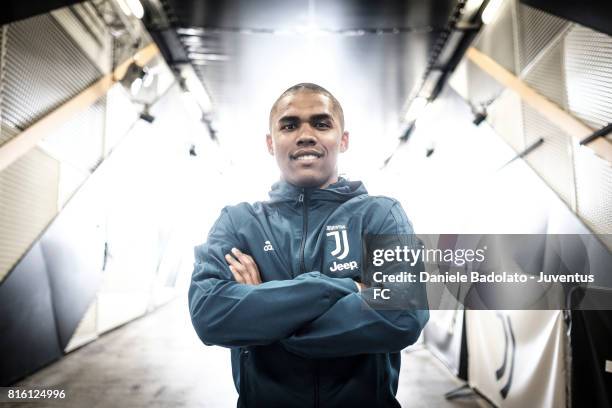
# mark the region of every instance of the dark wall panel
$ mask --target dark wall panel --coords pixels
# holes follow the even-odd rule
[[[602,32],[612,35],[612,24],[609,23],[612,21],[612,3],[608,0],[592,0],[570,1],[546,0],[520,0],[525,4],[578,23]]]
[[[55,219],[24,257],[0,284],[0,386],[9,384],[39,369],[43,366],[61,357],[83,316],[96,295],[101,282],[104,257],[104,234],[105,230],[102,194],[104,178],[96,173]]]
[[[610,340],[612,336],[612,311],[606,310],[590,310],[586,311],[571,311],[572,325],[571,330],[572,366],[572,393],[572,406],[607,407],[612,406],[612,376],[610,372],[609,363],[612,358],[612,344]],[[608,299],[612,295],[609,290],[590,288],[585,291],[590,292],[589,297],[595,302],[602,304],[604,300],[597,301],[597,297]]]
[[[100,200],[96,199],[96,193],[101,190],[95,181],[100,177],[94,177],[70,202],[45,233],[40,241],[47,269],[61,349],[65,348],[84,314],[94,298],[101,283],[104,252],[104,232],[100,207]]]
[[[82,2],[82,0],[58,0],[36,1],[29,1],[9,0],[7,1],[3,1],[2,8],[2,13],[0,13],[0,24],[4,24],[12,22],[48,12],[62,7]]]
[[[40,244],[35,244],[32,248],[3,281],[0,288],[0,386],[5,386],[48,363],[62,356],[62,349],[59,344],[52,303],[52,297],[42,250]]]

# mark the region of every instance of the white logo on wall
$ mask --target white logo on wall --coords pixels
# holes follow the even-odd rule
[[[503,399],[506,399],[512,385],[513,380],[514,368],[516,357],[516,343],[514,331],[511,322],[510,317],[497,312],[497,317],[501,320],[504,331],[505,341],[503,361],[501,366],[496,370],[495,375],[496,379],[500,381],[506,376],[506,382],[500,390],[499,392]]]
[[[271,241],[265,241],[265,244],[263,249],[267,252],[268,251],[273,251],[274,249],[270,242]]]
[[[337,225],[335,226],[327,226],[327,230],[331,231],[326,234],[329,238],[329,236],[333,236],[335,240],[335,249],[330,253],[335,257],[340,260],[345,259],[349,252],[349,245],[348,241],[347,230],[344,225]]]

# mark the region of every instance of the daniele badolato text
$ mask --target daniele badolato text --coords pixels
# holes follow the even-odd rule
[[[585,274],[548,274],[542,271],[523,271],[499,271],[493,270],[492,265],[499,266],[501,262],[491,262],[487,257],[487,246],[476,248],[458,248],[450,249],[428,248],[421,244],[400,245],[390,246],[382,242],[380,247],[366,247],[367,252],[363,280],[371,286],[368,297],[370,301],[394,301],[393,296],[405,297],[407,293],[414,293],[414,287],[407,292],[406,288],[416,285],[433,284],[480,284],[484,283],[518,285],[531,283],[544,284],[588,284],[594,281],[593,275]]]

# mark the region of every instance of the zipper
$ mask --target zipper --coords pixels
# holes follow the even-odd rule
[[[241,402],[241,406],[245,406],[248,404],[246,392],[247,388],[246,383],[247,375],[246,370],[247,360],[249,356],[249,351],[245,348],[241,348],[240,359],[240,380],[239,395],[239,399]]]
[[[315,368],[314,389],[314,399],[315,399],[314,403],[314,407],[317,408],[319,407],[319,362],[315,360]]]
[[[305,267],[304,253],[306,240],[308,231],[308,195],[304,187],[298,197],[298,202],[302,203],[303,211],[303,226],[302,231],[303,231],[301,243],[300,248],[300,274],[304,273],[306,268]],[[314,407],[317,408],[319,407],[319,363],[315,361],[314,380]]]
[[[308,195],[305,189],[303,188],[301,193],[298,197],[298,202],[302,203],[303,211],[303,232],[301,241],[299,258],[300,264],[300,274],[305,273],[305,265],[304,254],[306,239],[308,231]]]

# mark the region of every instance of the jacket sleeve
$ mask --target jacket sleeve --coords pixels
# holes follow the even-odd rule
[[[282,343],[287,350],[303,357],[317,358],[340,357],[359,354],[397,352],[414,343],[418,338],[429,317],[429,312],[426,307],[426,289],[420,284],[411,284],[408,288],[411,296],[419,297],[419,307],[399,310],[380,310],[372,308],[363,298],[368,296],[372,288],[365,289],[363,294],[355,293],[347,295],[334,304],[329,310],[313,321],[301,328]],[[378,234],[400,234],[414,237],[412,227],[399,203],[396,202],[389,211]],[[413,268],[414,271],[424,271],[422,262],[417,262]]]
[[[195,248],[195,263],[188,295],[189,307],[192,323],[199,337],[205,344],[232,347],[269,344],[289,336],[298,329],[327,311],[339,299],[358,290],[351,278],[331,278],[316,271],[303,274],[291,280],[271,281],[256,285],[247,285],[236,282],[224,258],[232,247],[241,248],[226,207],[211,230],[206,243]]]

